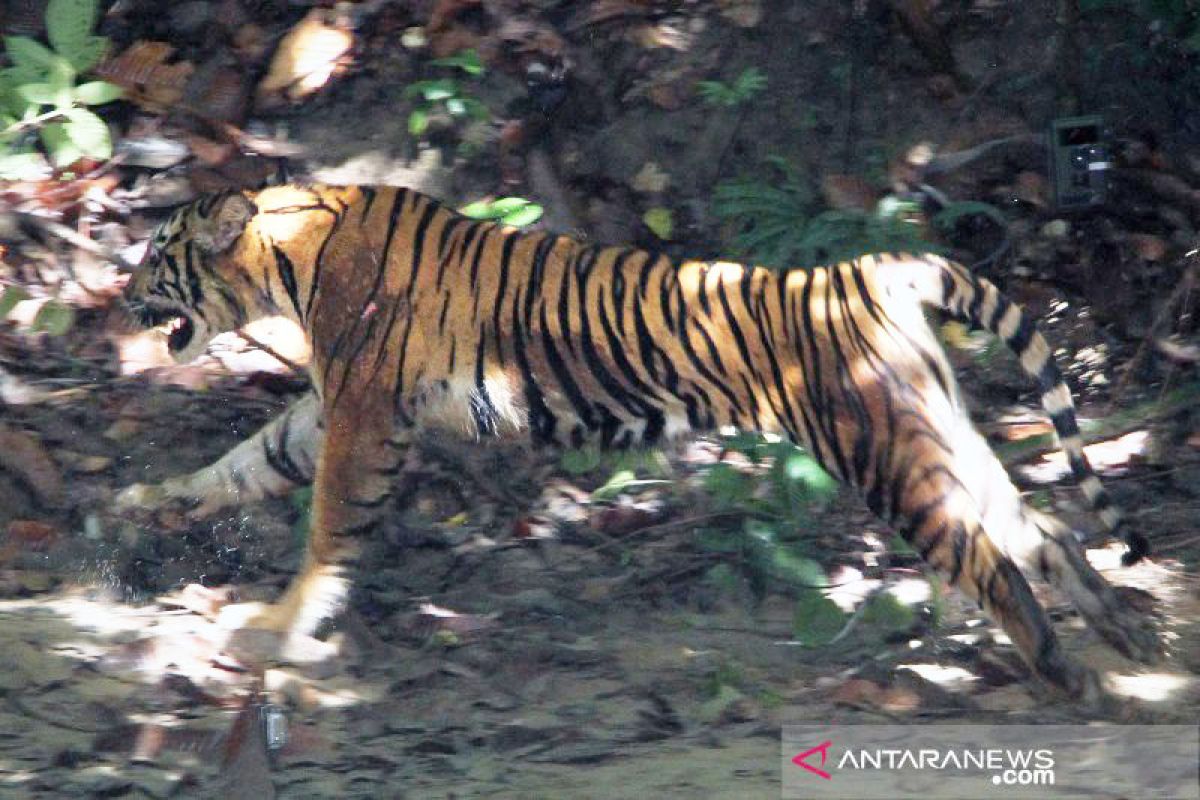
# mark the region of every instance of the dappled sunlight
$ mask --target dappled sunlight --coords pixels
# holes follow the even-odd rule
[[[1178,700],[1189,694],[1194,694],[1200,682],[1193,676],[1187,676],[1177,673],[1156,672],[1132,675],[1108,673],[1106,679],[1112,691],[1119,696],[1150,702],[1162,702]]]
[[[897,670],[908,670],[925,680],[951,690],[962,690],[981,680],[978,676],[961,667],[924,663],[897,664]]]
[[[187,609],[165,609],[155,604],[138,607],[80,593],[31,600],[0,601],[0,617],[52,615],[82,634],[79,638],[64,637],[48,645],[56,657],[94,666],[102,673],[136,678],[147,685],[160,684],[163,680],[184,678],[219,695],[246,690],[255,670],[247,671],[221,652],[232,632]],[[301,708],[342,707],[377,701],[384,688],[359,678],[344,676],[307,677],[303,668],[271,668],[261,672],[264,688],[290,698]]]
[[[1129,466],[1133,460],[1144,455],[1149,442],[1149,431],[1141,430],[1129,433],[1119,437],[1085,446],[1084,450],[1094,468],[1102,472]],[[1028,479],[1041,483],[1047,483],[1059,480],[1070,475],[1070,469],[1062,452],[1057,450],[1041,457],[1037,463],[1018,467],[1017,471]]]

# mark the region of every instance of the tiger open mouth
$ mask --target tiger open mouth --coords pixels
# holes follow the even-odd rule
[[[138,311],[138,317],[144,326],[155,329],[164,334],[167,338],[168,349],[173,353],[178,352],[186,348],[193,338],[196,331],[195,326],[189,317],[167,309],[144,307]]]

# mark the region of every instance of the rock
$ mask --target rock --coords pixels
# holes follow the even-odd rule
[[[1061,219],[1055,219],[1045,224],[1041,230],[1041,234],[1046,237],[1052,239],[1064,239],[1069,235],[1071,228],[1069,221]]]

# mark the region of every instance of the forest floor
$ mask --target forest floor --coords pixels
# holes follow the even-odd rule
[[[304,667],[251,669],[226,655],[214,612],[232,597],[266,600],[284,587],[301,560],[306,512],[302,495],[193,518],[172,510],[150,517],[114,513],[110,504],[121,487],[187,473],[214,461],[302,393],[305,381],[269,355],[232,338],[197,365],[172,366],[153,337],[131,335],[112,299],[111,273],[60,242],[23,241],[7,249],[6,286],[70,263],[75,280],[109,288],[88,294],[61,336],[29,331],[30,317],[0,321],[0,774],[0,797],[465,798],[779,797],[782,724],[1200,722],[1200,439],[1194,353],[1168,338],[1164,319],[1195,335],[1185,279],[1199,221],[1200,164],[1185,158],[1191,106],[1167,92],[1143,91],[1146,81],[1182,87],[1158,61],[1130,66],[1116,47],[1091,66],[1097,104],[1125,137],[1118,199],[1108,209],[1061,219],[1050,208],[1043,147],[1027,145],[1054,112],[1047,42],[1054,4],[1037,0],[1022,14],[993,1],[938,5],[973,90],[930,70],[918,47],[876,19],[846,40],[848,4],[729,1],[668,12],[646,3],[447,3],[440,36],[492,52],[487,79],[470,87],[498,115],[521,116],[523,80],[492,66],[517,53],[570,61],[574,84],[563,109],[516,145],[492,129],[473,156],[446,159],[405,133],[412,101],[403,88],[428,67],[428,52],[394,45],[412,25],[435,29],[404,4],[378,4],[356,52],[360,68],[271,122],[304,152],[290,165],[323,181],[408,184],[452,200],[520,193],[545,204],[547,228],[715,257],[729,233],[707,209],[714,185],[782,153],[817,185],[830,176],[816,195],[885,193],[908,147],[928,139],[952,153],[1003,140],[937,184],[956,198],[984,198],[1011,214],[1010,247],[988,273],[1043,320],[1080,399],[1080,417],[1100,422],[1089,453],[1134,528],[1152,541],[1154,557],[1122,569],[1117,544],[1097,546],[1089,557],[1161,626],[1168,653],[1163,664],[1141,668],[1109,650],[1051,588],[1034,587],[1072,656],[1102,673],[1120,704],[1097,711],[1055,698],[1038,687],[998,629],[958,593],[941,589],[912,554],[887,551],[892,536],[849,491],[810,511],[800,538],[850,609],[884,590],[912,612],[895,617],[847,616],[836,642],[805,647],[795,591],[757,576],[744,554],[712,547],[713,535],[741,536],[747,516],[716,503],[704,480],[719,461],[750,475],[763,470],[708,438],[642,463],[637,482],[612,491],[612,461],[572,467],[555,455],[440,441],[422,442],[401,495],[365,556],[351,611],[332,634],[340,657]],[[137,245],[168,204],[272,160],[223,150],[143,108],[119,123],[132,136],[189,143],[183,167],[121,166],[132,210],[93,229],[111,247]],[[981,425],[996,444],[1046,429],[1015,361],[978,349],[952,354]],[[230,76],[218,15],[236,3],[187,3],[166,16],[133,1],[125,35],[170,40],[208,76]],[[1017,483],[1039,503],[1069,509],[1075,496],[1052,458],[1006,450]],[[769,76],[764,95],[744,108],[719,110],[694,99],[697,78],[733,79],[748,65]],[[297,22],[297,10],[244,2],[261,24],[258,46]],[[268,753],[259,718],[282,713],[290,740]],[[640,212],[671,206],[673,241],[658,241]],[[285,333],[262,328],[254,334],[294,361],[303,355]],[[966,257],[990,252],[995,241],[969,230]],[[522,24],[505,27],[497,7]]]
[[[902,625],[865,617],[838,643],[806,647],[795,640],[795,598],[774,589],[762,597],[709,579],[716,563],[740,569],[738,556],[705,550],[695,532],[700,526],[736,535],[740,519],[718,514],[695,482],[722,454],[715,442],[688,444],[670,459],[675,488],[634,490],[600,502],[589,493],[608,476],[603,466],[582,477],[563,470],[557,459],[513,449],[428,442],[412,467],[417,479],[365,556],[353,611],[334,634],[341,647],[337,660],[300,668],[247,669],[221,651],[225,634],[211,619],[232,585],[241,598],[270,597],[293,575],[301,553],[297,504],[278,499],[191,523],[179,515],[125,520],[105,509],[118,487],[195,468],[213,460],[281,408],[280,383],[211,374],[202,393],[161,383],[172,374],[194,384],[196,367],[157,369],[157,383],[96,373],[33,404],[14,407],[7,424],[43,446],[65,475],[68,512],[40,515],[31,484],[0,479],[0,506],[46,525],[45,539],[9,548],[0,584],[0,676],[6,702],[0,716],[0,797],[56,797],[771,797],[779,794],[779,726],[791,723],[951,723],[1195,722],[1200,716],[1200,589],[1195,453],[1166,470],[1122,461],[1107,473],[1134,526],[1154,542],[1157,556],[1132,568],[1120,568],[1116,544],[1090,553],[1112,582],[1141,591],[1139,607],[1152,609],[1169,646],[1166,662],[1148,669],[1124,660],[1088,631],[1060,595],[1037,586],[1071,655],[1101,671],[1123,704],[1093,711],[1045,694],[979,610],[952,591],[934,597],[917,559],[881,552],[888,532],[847,492],[812,518],[811,548],[843,594],[863,599],[882,581],[920,613]],[[256,721],[266,700],[285,708],[290,742],[268,758]]]

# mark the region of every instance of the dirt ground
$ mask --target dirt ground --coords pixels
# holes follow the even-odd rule
[[[73,511],[47,516],[30,487],[0,471],[5,517],[51,519],[62,531],[51,542],[14,553],[0,576],[0,677],[6,701],[0,715],[0,797],[776,797],[780,725],[792,722],[1193,722],[1200,717],[1200,582],[1196,567],[1196,457],[1180,461],[1170,470],[1128,464],[1108,481],[1136,526],[1154,542],[1158,556],[1134,568],[1117,567],[1115,546],[1092,553],[1114,583],[1147,591],[1170,647],[1165,664],[1145,669],[1125,661],[1087,631],[1058,595],[1038,589],[1072,655],[1102,671],[1123,704],[1097,712],[1042,694],[994,627],[956,593],[913,603],[939,615],[900,631],[864,620],[837,644],[805,648],[793,640],[793,599],[776,592],[761,600],[704,579],[717,556],[698,547],[694,529],[704,524],[705,497],[688,486],[720,453],[715,444],[691,444],[671,459],[679,487],[597,503],[587,494],[607,473],[573,477],[547,456],[430,442],[413,465],[416,479],[368,553],[355,595],[355,610],[334,634],[342,655],[330,663],[255,672],[222,655],[223,634],[209,619],[225,595],[184,587],[235,585],[241,598],[266,597],[284,585],[298,563],[297,506],[280,499],[191,523],[180,516],[126,520],[105,510],[117,487],[198,467],[221,454],[282,406],[287,381],[215,376],[204,393],[102,374],[76,379],[45,402],[12,408],[9,425],[37,436],[64,470]],[[871,569],[863,555],[888,534],[846,493],[818,516],[812,535],[827,568],[854,591],[854,575],[884,578],[892,587],[921,572],[901,555]],[[284,707],[291,741],[269,758],[255,727],[261,699]],[[632,531],[610,535],[596,512],[640,503],[655,510]]]

